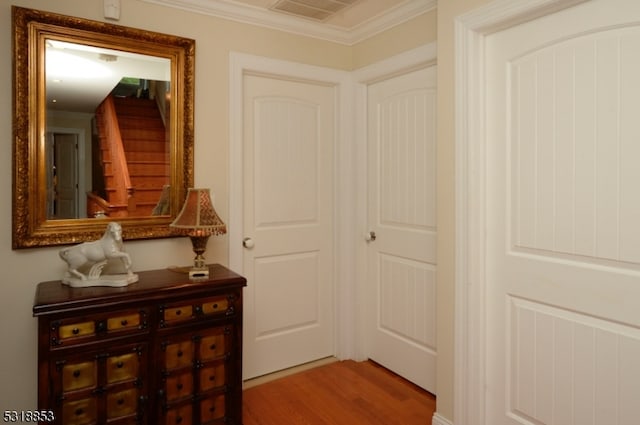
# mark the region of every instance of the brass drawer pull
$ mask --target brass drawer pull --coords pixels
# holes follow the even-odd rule
[[[78,335],[80,331],[79,328],[73,328],[72,330],[72,334],[74,335]]]
[[[118,368],[122,368],[124,365],[125,364],[121,361],[119,361],[116,363],[116,367]]]

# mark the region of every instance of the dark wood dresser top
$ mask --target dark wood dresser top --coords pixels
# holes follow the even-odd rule
[[[210,292],[213,286],[221,289],[229,287],[246,286],[246,279],[232,271],[218,264],[209,265],[210,274],[207,279],[191,281],[186,273],[165,269],[136,272],[139,277],[139,281],[124,287],[99,287],[73,288],[58,281],[42,282],[37,286],[33,308],[33,316],[39,316],[54,313],[66,312],[81,308],[98,304],[102,306],[125,303],[129,300],[134,303],[137,298],[143,295],[148,299],[170,297],[172,292],[180,292],[180,296],[196,296],[200,293]]]

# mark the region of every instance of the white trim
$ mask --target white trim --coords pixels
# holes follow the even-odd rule
[[[188,11],[279,30],[300,35],[307,36],[348,45],[352,45],[357,43],[395,26],[403,23],[421,14],[434,10],[437,5],[437,0],[410,0],[397,8],[386,12],[367,21],[351,29],[346,29],[291,16],[269,10],[248,5],[217,0],[142,0],[149,3],[155,3]]]
[[[367,261],[365,235],[368,230],[367,195],[367,90],[369,84],[378,82],[422,68],[437,64],[437,42],[432,42],[368,66],[356,70],[352,73],[354,88],[354,138],[355,142],[354,163],[351,173],[355,175],[356,181],[355,193],[352,203],[356,220],[351,231],[352,237],[355,241],[357,251],[356,260],[352,266],[356,270],[352,271],[356,277],[357,295],[356,299],[366,299],[367,289]],[[355,329],[360,330],[352,336],[355,342],[354,360],[363,360],[367,358],[366,324],[367,314],[364,304],[355,302],[352,307],[356,315]]]
[[[486,351],[485,296],[486,285],[485,276],[485,210],[486,206],[485,157],[485,61],[484,53],[486,36],[497,31],[543,16],[588,0],[498,0],[456,18],[454,23],[455,49],[455,86],[456,204],[455,303],[454,418],[458,425],[484,425],[486,421],[485,412],[485,355]]]
[[[432,419],[432,425],[453,425],[453,422],[452,422],[441,416],[436,412],[433,416]]]
[[[335,356],[341,359],[352,358],[354,341],[349,337],[356,331],[349,325],[355,322],[351,307],[355,302],[354,280],[349,270],[349,264],[353,263],[354,253],[353,244],[349,229],[353,229],[350,216],[352,210],[343,204],[353,198],[351,176],[352,127],[349,118],[352,114],[350,74],[344,71],[235,52],[231,52],[229,57],[230,75],[229,109],[230,113],[230,172],[228,236],[229,246],[229,268],[243,274],[243,252],[242,241],[244,237],[243,220],[243,103],[243,76],[248,73],[257,73],[263,75],[271,75],[278,78],[310,82],[334,87],[336,91],[335,149],[334,162],[334,258],[335,342]]]

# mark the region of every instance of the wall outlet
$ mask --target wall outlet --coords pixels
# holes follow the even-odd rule
[[[119,20],[120,16],[120,0],[104,0],[104,17],[108,19]]]

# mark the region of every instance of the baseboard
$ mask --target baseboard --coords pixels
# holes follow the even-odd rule
[[[246,389],[287,376],[320,366],[339,361],[334,357],[326,357],[328,358],[321,359],[272,373],[243,381],[243,389]]]
[[[432,418],[432,425],[453,425],[453,422],[450,421],[446,419],[440,415],[436,412],[435,412]]]

